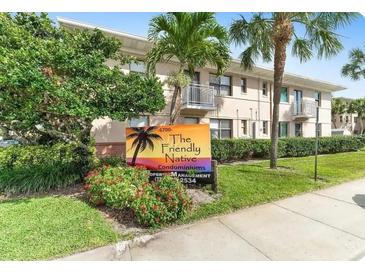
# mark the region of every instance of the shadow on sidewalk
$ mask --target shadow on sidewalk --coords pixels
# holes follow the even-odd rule
[[[353,200],[356,204],[365,209],[365,194],[357,194],[351,198],[353,199]]]

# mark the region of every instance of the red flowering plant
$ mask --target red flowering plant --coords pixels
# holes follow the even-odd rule
[[[132,207],[140,224],[155,228],[159,227],[164,224],[171,223],[183,217],[191,207],[191,200],[184,186],[176,179],[169,176],[164,176],[161,180],[155,183],[147,183],[143,184],[138,188],[134,199],[132,203]]]
[[[106,205],[114,208],[123,209],[121,208],[129,207],[135,195],[137,189],[140,185],[148,180],[149,174],[147,170],[143,169],[136,169],[132,167],[112,167],[105,165],[87,173],[85,180],[85,189],[90,202],[96,205]]]

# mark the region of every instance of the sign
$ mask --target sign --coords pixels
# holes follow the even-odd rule
[[[187,125],[174,125],[126,128],[126,157],[128,165],[135,166],[143,166],[151,171],[151,180],[157,180],[167,174],[180,179],[183,183],[190,184],[207,184],[211,183],[212,177],[211,150],[210,139],[210,129],[208,124],[191,124]]]

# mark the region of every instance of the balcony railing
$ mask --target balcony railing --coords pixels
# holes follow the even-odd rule
[[[292,114],[294,118],[311,118],[316,116],[316,102],[314,101],[305,100],[299,103],[295,102],[294,102],[292,106]]]
[[[206,85],[191,84],[182,90],[182,109],[197,109],[209,111],[210,110],[214,110],[215,108],[214,97],[214,88]]]

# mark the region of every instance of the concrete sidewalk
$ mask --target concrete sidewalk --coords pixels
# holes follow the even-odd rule
[[[241,210],[234,213],[209,219],[205,221],[166,230],[157,234],[143,246],[126,247],[124,252],[119,252],[115,245],[105,247],[63,258],[63,260],[358,260],[365,256],[365,179],[348,183],[326,189],[251,208]]]

